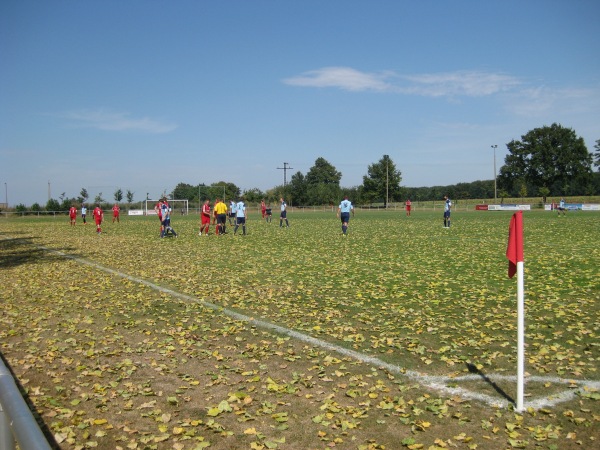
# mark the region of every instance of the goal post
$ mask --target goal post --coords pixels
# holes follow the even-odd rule
[[[188,199],[167,199],[168,202],[171,208],[174,215],[179,213],[185,215],[189,215],[189,203]],[[145,199],[144,214],[147,215],[158,215],[154,209],[159,200]]]

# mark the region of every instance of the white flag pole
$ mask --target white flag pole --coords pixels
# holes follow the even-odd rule
[[[523,261],[517,261],[517,319],[518,323],[517,350],[517,388],[516,411],[521,413],[524,409],[524,378],[525,356],[524,337],[525,339],[525,318],[524,289],[524,265]]]

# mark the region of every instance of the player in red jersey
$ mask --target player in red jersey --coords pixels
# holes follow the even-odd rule
[[[265,219],[266,217],[266,206],[264,198],[261,202],[261,211],[262,219]]]
[[[113,214],[113,218],[112,222],[114,223],[116,218],[116,220],[119,224],[120,220],[119,218],[120,214],[120,208],[118,204],[115,204],[112,208]]]
[[[101,226],[103,219],[103,212],[99,205],[96,205],[95,209],[93,211],[93,215],[97,229],[97,234],[101,234]]]
[[[158,216],[160,223],[160,234],[162,237],[163,233],[162,216],[162,203],[163,205],[162,199],[160,199],[155,206],[154,210]]]
[[[211,218],[211,209],[210,204],[208,199],[206,199],[202,207],[201,212],[201,223],[199,235],[201,236],[204,230],[207,237],[209,233],[209,229]]]
[[[77,210],[75,206],[73,205],[72,205],[69,210],[70,223],[72,227],[73,226],[76,224],[76,220]]]
[[[407,199],[405,203],[406,213],[407,216],[410,216],[411,214],[411,206],[412,204],[410,199]]]

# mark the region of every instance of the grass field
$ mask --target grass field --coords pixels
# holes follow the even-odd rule
[[[507,278],[506,247],[510,212],[454,212],[452,228],[443,229],[441,212],[418,212],[408,218],[401,212],[357,212],[346,238],[332,212],[290,212],[290,229],[280,229],[277,216],[270,225],[251,215],[248,235],[198,236],[197,216],[174,216],[172,222],[180,238],[159,239],[156,217],[123,217],[120,224],[105,223],[102,235],[96,235],[93,224],[69,226],[67,217],[0,219],[0,281],[3,287],[0,321],[0,349],[57,448],[156,449],[384,449],[504,449],[508,448],[549,449],[591,448],[599,445],[600,388],[600,213],[570,211],[565,218],[546,211],[524,212],[526,323],[526,411],[518,414],[512,408],[516,393],[516,282]]]

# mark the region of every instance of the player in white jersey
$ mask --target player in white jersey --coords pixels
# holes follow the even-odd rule
[[[451,217],[451,211],[452,203],[449,197],[447,195],[443,198],[445,199],[444,214],[444,227],[446,228],[450,228],[451,222],[450,215]]]
[[[280,228],[283,227],[283,221],[284,219],[286,223],[286,227],[290,228],[289,227],[289,223],[287,217],[287,205],[283,198],[281,198],[280,201],[281,202],[280,209]]]

